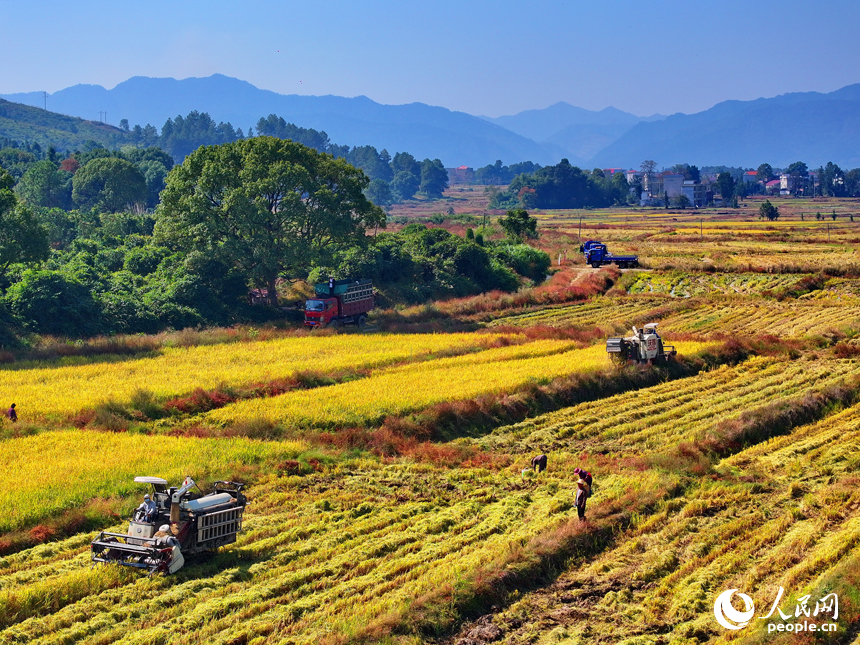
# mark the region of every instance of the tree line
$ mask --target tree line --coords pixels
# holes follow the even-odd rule
[[[0,169],[0,346],[14,345],[25,332],[75,337],[113,333],[151,333],[167,328],[228,324],[283,316],[275,307],[254,307],[249,300],[249,288],[264,288],[271,305],[281,305],[279,294],[291,280],[360,277],[372,277],[389,301],[420,302],[430,297],[463,296],[491,289],[516,289],[523,279],[541,279],[549,265],[549,256],[524,244],[516,231],[501,243],[485,241],[480,232],[462,237],[416,225],[397,233],[367,234],[385,226],[386,214],[365,195],[371,178],[346,161],[294,142],[264,135],[196,149],[179,166],[163,151],[154,148],[113,151],[96,149],[60,160],[48,151],[16,180],[11,173]],[[67,210],[61,204],[35,204],[30,191],[42,185],[41,199],[52,198],[52,181],[23,180],[36,167],[65,181],[72,175],[72,201],[81,206]],[[146,195],[146,162],[157,162],[167,169],[155,208],[126,208],[129,190]]]

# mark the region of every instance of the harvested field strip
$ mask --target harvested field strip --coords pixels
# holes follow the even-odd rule
[[[529,450],[568,451],[571,444],[589,453],[597,445],[617,458],[636,456],[648,451],[657,451],[699,438],[707,430],[739,416],[744,411],[764,404],[796,397],[812,390],[819,390],[860,373],[860,360],[790,361],[767,358],[753,358],[738,366],[721,368],[686,379],[670,382],[648,389],[581,404],[498,430],[476,441],[488,450],[512,453],[520,446],[527,446]]]
[[[248,516],[247,532],[229,555],[237,565],[211,578],[212,565],[191,566],[178,576],[161,580],[142,580],[126,585],[122,600],[110,610],[112,638],[128,642],[151,642],[166,631],[188,643],[226,642],[276,628],[279,638],[310,644],[330,630],[344,634],[390,611],[403,611],[419,595],[428,593],[506,552],[510,546],[537,534],[549,521],[570,516],[569,491],[556,485],[535,490],[504,473],[459,473],[433,469],[390,466],[318,482],[328,487],[326,511],[318,498],[305,494],[302,479],[279,479],[255,488],[254,497],[266,498],[276,492],[285,506],[271,507],[272,514],[254,512]],[[108,585],[93,583],[94,594],[48,611],[41,609],[0,636],[23,642],[78,642],[107,628],[102,611],[116,592]],[[257,538],[270,519],[280,528],[301,527],[287,544]],[[605,497],[643,484],[607,476]],[[366,484],[365,501],[359,504],[343,491]],[[41,584],[60,586],[67,572]],[[426,491],[434,491],[434,501],[421,501]],[[85,554],[70,561],[84,566]],[[0,605],[11,600],[0,592]]]
[[[703,479],[680,498],[668,501],[656,515],[644,519],[624,536],[615,547],[584,566],[575,566],[545,590],[536,591],[492,618],[499,639],[512,643],[541,642],[540,634],[560,643],[657,643],[660,636],[672,642],[696,637],[697,642],[710,642],[725,636],[712,617],[713,602],[720,591],[736,588],[752,596],[760,615],[767,614],[781,585],[787,592],[779,607],[793,616],[797,598],[811,593],[810,606],[834,588],[833,575],[860,558],[860,495],[856,473],[860,464],[860,406],[854,406],[791,433],[737,453],[717,465],[718,480]],[[839,635],[844,635],[858,615],[856,608],[843,602],[858,589],[840,588]],[[773,642],[764,622],[740,633],[742,643]],[[459,636],[468,636],[469,626]]]
[[[542,325],[557,327],[576,325],[627,326],[644,321],[660,322],[660,331],[686,333],[717,333],[751,335],[772,334],[787,338],[797,338],[809,335],[824,334],[843,328],[856,328],[860,317],[860,306],[853,304],[843,304],[830,300],[802,299],[782,302],[760,299],[725,302],[697,302],[697,307],[690,307],[685,299],[674,299],[667,296],[660,300],[636,296],[630,299],[596,299],[580,305],[558,307],[533,313],[499,318],[489,326],[517,326],[524,327]]]
[[[803,279],[803,275],[755,274],[712,274],[674,273],[662,274],[643,272],[630,285],[628,292],[634,294],[647,293],[664,294],[684,298],[709,295],[715,292],[731,295],[736,294],[756,295],[766,290],[775,290],[793,286]]]
[[[844,327],[855,327],[860,319],[860,307],[825,303],[812,304],[808,301],[776,302],[762,300],[755,304],[733,305],[726,303],[701,306],[694,311],[671,314],[662,321],[661,329],[668,331],[705,333],[714,332],[752,334],[771,334],[786,337],[798,337],[829,332]]]
[[[42,368],[0,370],[0,388],[8,399],[17,403],[23,417],[69,415],[94,406],[108,399],[127,401],[138,390],[148,390],[161,399],[188,393],[197,388],[213,388],[223,385],[241,386],[291,376],[297,372],[312,371],[324,374],[345,370],[370,369],[419,358],[485,349],[498,337],[469,334],[433,335],[398,335],[374,334],[292,338],[165,350],[161,355],[149,358],[79,365],[58,364]]]
[[[667,298],[655,298],[647,299],[640,296],[634,299],[596,298],[580,304],[541,309],[533,312],[500,317],[489,323],[487,327],[506,326],[517,326],[526,327],[539,325],[558,326],[580,325],[587,326],[606,326],[620,323],[625,325],[630,320],[640,316],[650,310],[660,308],[673,302]]]

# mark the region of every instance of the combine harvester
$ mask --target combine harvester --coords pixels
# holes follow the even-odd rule
[[[138,509],[130,522],[127,534],[103,532],[91,544],[92,562],[112,563],[149,570],[150,575],[158,572],[174,573],[182,567],[186,557],[210,551],[235,542],[237,533],[241,530],[242,517],[247,501],[242,491],[243,483],[219,481],[215,483],[214,492],[207,494],[190,492],[197,485],[190,477],[186,477],[181,488],[168,487],[166,480],[156,477],[135,477],[134,482],[152,484],[154,509],[148,518],[144,509]]]
[[[612,359],[621,362],[650,363],[664,363],[677,354],[674,346],[664,344],[657,331],[658,323],[648,323],[641,330],[634,326],[632,336],[621,338],[608,338],[606,344],[606,349]]]

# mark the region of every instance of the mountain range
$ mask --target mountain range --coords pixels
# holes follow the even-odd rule
[[[764,162],[780,168],[800,159],[812,167],[832,161],[846,168],[860,165],[860,83],[826,94],[813,92],[795,93],[749,101],[725,101],[697,114],[641,117],[611,107],[593,112],[564,103],[494,118],[476,116],[426,104],[384,105],[363,96],[355,97],[284,95],[260,89],[244,81],[217,74],[206,78],[175,79],[134,77],[109,90],[97,85],[75,85],[47,96],[49,111],[94,120],[106,111],[110,124],[126,118],[132,126],[150,124],[160,127],[168,119],[197,110],[247,131],[259,118],[275,114],[299,126],[325,131],[332,142],[342,145],[373,145],[390,153],[406,151],[418,158],[439,158],[448,166],[482,166],[500,159],[506,164],[529,160],[546,165],[556,163],[563,157],[582,167],[637,167],[645,159],[655,159],[660,167],[680,163],[755,167]],[[0,95],[11,102],[42,107],[46,97],[40,92]],[[8,136],[0,122],[0,136]]]

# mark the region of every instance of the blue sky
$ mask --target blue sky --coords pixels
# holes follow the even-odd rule
[[[283,94],[366,96],[385,104],[421,102],[491,117],[542,108],[561,100],[590,110],[611,106],[640,115],[698,112],[726,99],[746,100],[796,91],[828,92],[860,81],[856,62],[860,48],[860,2],[853,0],[756,2],[731,0],[690,2],[655,0],[574,1],[438,0],[427,2],[376,0],[299,2],[196,0],[132,2],[86,1],[7,2],[0,23],[6,57],[0,77],[0,93],[59,90],[82,82],[110,87],[133,76],[182,78],[222,73]]]

